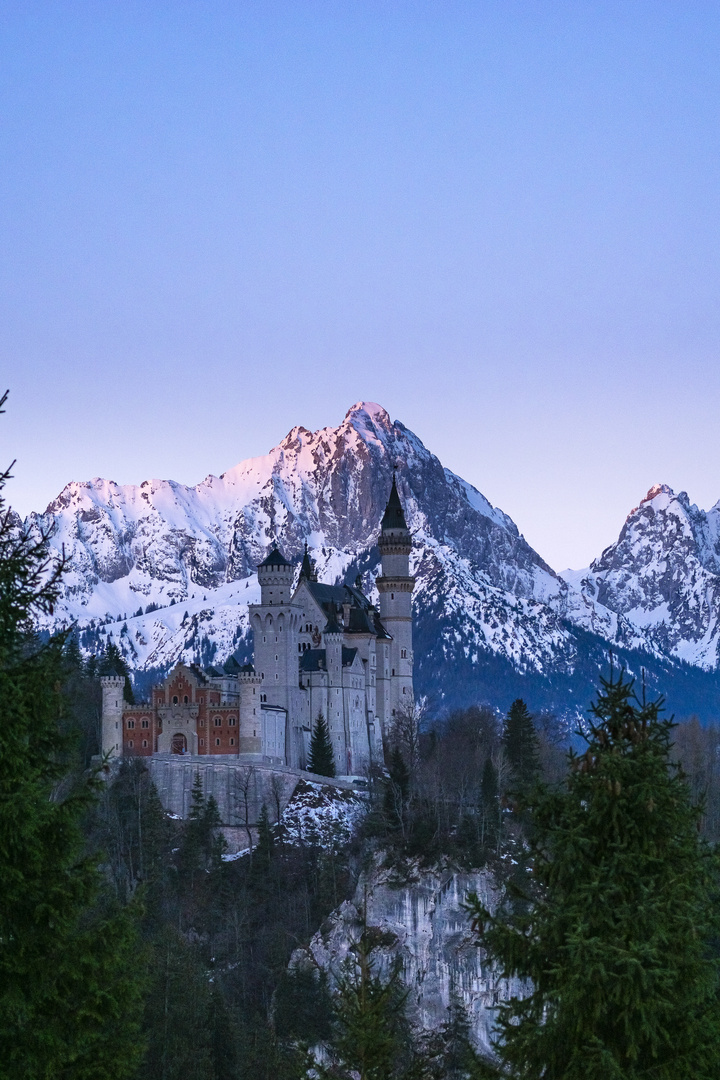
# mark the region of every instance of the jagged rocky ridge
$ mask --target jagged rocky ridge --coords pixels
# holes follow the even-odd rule
[[[154,479],[134,487],[100,479],[68,485],[42,515],[30,515],[29,526],[54,530],[52,544],[69,558],[63,598],[47,628],[75,621],[85,650],[96,651],[112,636],[139,675],[151,676],[181,659],[218,663],[234,651],[248,652],[247,604],[259,598],[255,567],[276,538],[289,558],[298,559],[307,539],[323,580],[351,579],[360,571],[370,595],[380,559],[375,542],[394,467],[414,540],[416,688],[442,706],[484,699],[503,707],[520,692],[542,707],[577,711],[585,707],[610,642],[634,671],[645,665],[654,679],[681,678],[691,704],[717,690],[679,661],[714,672],[717,666],[718,555],[717,508],[705,515],[665,488],[654,490],[629,519],[619,541],[585,572],[558,576],[526,542],[511,519],[440,462],[417,437],[377,404],[358,402],[338,427],[312,432],[297,426],[265,457],[251,459],[194,487]]]

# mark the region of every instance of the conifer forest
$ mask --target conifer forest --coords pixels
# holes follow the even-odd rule
[[[482,704],[443,715],[424,714],[394,728],[382,763],[368,776],[362,811],[350,839],[328,844],[313,833],[290,838],[273,806],[264,806],[249,851],[230,859],[217,807],[197,779],[187,820],[167,815],[141,759],[99,763],[100,675],[123,664],[119,654],[84,657],[71,630],[44,639],[34,633],[34,616],[52,607],[64,567],[48,556],[45,537],[18,531],[4,508],[0,530],[0,1076],[9,1080],[255,1080],[528,1077],[556,1080],[716,1077],[720,1071],[718,842],[720,838],[720,727],[687,719],[677,725],[616,666],[601,680],[584,731],[575,735],[519,698],[504,716]],[[293,955],[355,891],[361,876],[373,865],[391,869],[400,884],[428,867],[487,868],[502,898],[492,911],[479,896],[466,896],[467,926],[491,962],[525,989],[499,1005],[492,1050],[477,1047],[466,1011],[453,999],[436,1031],[420,1031],[411,1021],[401,959],[383,967],[376,961],[383,935],[365,919],[337,972],[291,963]],[[326,724],[320,716],[312,736],[312,764],[318,775],[334,772]]]

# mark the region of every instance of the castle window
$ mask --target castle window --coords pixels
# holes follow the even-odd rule
[[[172,699],[172,703],[174,704],[178,704],[178,696],[176,695],[174,695]]]
[[[405,649],[401,649],[401,658],[407,658],[407,650]]]
[[[199,741],[199,744],[200,746],[204,746],[204,739],[201,738]]]
[[[204,704],[204,697],[200,697],[199,702],[200,700],[200,704]]]
[[[131,729],[135,727],[135,721],[131,719],[127,721],[127,726],[130,730]]]
[[[214,725],[217,727],[222,725],[222,718],[218,716],[217,715],[214,719]]]
[[[148,744],[146,739],[145,738],[142,742],[143,749],[144,748],[146,748]]]
[[[200,720],[199,722],[199,726],[204,726],[204,720]]]
[[[277,681],[279,680],[279,676],[278,673],[275,673],[275,680]]]
[[[407,687],[405,686],[403,686],[403,693],[404,695],[407,694]]]
[[[220,738],[216,738],[215,740],[215,744],[216,746],[220,746],[221,742]]]
[[[253,737],[256,737],[256,729],[254,729],[253,732]]]
[[[149,726],[149,722],[146,718],[141,721],[141,727],[144,728],[148,728]]]
[[[395,676],[395,670],[393,667],[392,672],[392,676]]]
[[[394,593],[391,593],[391,597],[390,595],[391,600],[394,600]]]
[[[235,717],[229,717],[228,719],[228,723],[230,726],[234,726],[236,722]]]
[[[129,740],[128,742],[128,746],[129,748],[133,748],[134,747],[134,743],[133,740]]]
[[[234,738],[230,738],[230,740],[229,741],[231,746],[234,746],[235,742]]]
[[[188,695],[184,695],[183,702],[184,700],[184,704],[188,704],[189,703],[189,699]]]

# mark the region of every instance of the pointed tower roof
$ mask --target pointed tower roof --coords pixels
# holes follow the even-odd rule
[[[276,542],[274,542],[271,550],[267,557],[260,563],[258,568],[263,567],[276,565],[283,566],[292,566],[292,563],[285,559],[281,551]]]
[[[304,578],[308,581],[316,581],[317,577],[314,562],[309,554],[307,541],[305,544],[304,553],[300,573],[300,578]]]
[[[403,509],[397,489],[395,473],[394,472],[392,486],[389,498],[381,523],[381,530],[392,529],[402,529],[407,530],[407,525]]]
[[[342,628],[338,620],[338,612],[337,605],[331,602],[329,605],[328,616],[328,620],[323,632],[326,634],[342,634]]]

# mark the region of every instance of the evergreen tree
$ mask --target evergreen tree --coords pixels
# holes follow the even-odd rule
[[[483,846],[490,849],[497,847],[500,834],[500,821],[501,809],[500,805],[497,772],[489,753],[484,761],[481,783],[481,832]]]
[[[384,806],[387,823],[390,828],[405,833],[406,810],[409,798],[410,788],[410,773],[399,747],[395,745],[391,751],[388,768],[389,774],[385,789]]]
[[[134,696],[127,663],[119,649],[112,640],[108,639],[104,653],[100,663],[99,670],[100,675],[115,675],[124,676],[125,682],[123,695],[126,702],[134,705]]]
[[[308,764],[308,770],[318,775],[332,777],[336,775],[335,762],[328,728],[324,716],[320,713],[317,719],[311,740],[310,754]]]
[[[263,802],[258,821],[258,841],[255,851],[254,867],[258,868],[266,872],[269,869],[274,849],[274,840],[268,814],[267,806]]]
[[[513,790],[518,794],[523,795],[527,794],[539,775],[539,742],[532,718],[523,699],[516,699],[512,704],[505,720],[503,731],[503,745],[511,773]]]
[[[506,972],[531,981],[528,995],[502,1006],[497,1051],[512,1076],[561,1080],[702,1080],[720,1075],[720,1016],[717,957],[710,952],[718,933],[718,861],[698,835],[699,809],[691,805],[683,776],[670,760],[672,722],[659,717],[661,702],[639,703],[630,683],[622,676],[602,683],[582,756],[570,755],[570,770],[565,790],[538,788],[531,801],[534,825],[530,851],[537,891],[494,917],[474,897],[472,904],[481,941]]]
[[[47,536],[17,528],[0,495],[0,1018],[0,1077],[15,1080],[70,1076],[75,1080],[98,1080],[124,1077],[133,1073],[141,1044],[139,1036],[143,967],[130,910],[120,911],[102,892],[103,881],[95,861],[85,856],[81,822],[95,796],[94,781],[71,776],[68,771],[74,759],[62,685],[67,672],[62,635],[43,645],[31,633],[36,615],[51,612],[58,593],[62,564],[54,564],[48,555]],[[0,491],[9,477],[8,471],[0,475]]]
[[[390,1080],[408,1075],[411,1058],[405,1008],[407,993],[400,978],[401,962],[398,957],[387,978],[380,974],[372,954],[376,947],[375,934],[371,928],[365,927],[360,939],[352,948],[337,982],[333,1033],[326,1049],[332,1064],[329,1069],[315,1063],[315,1070],[322,1077],[358,1077],[362,1080]]]

